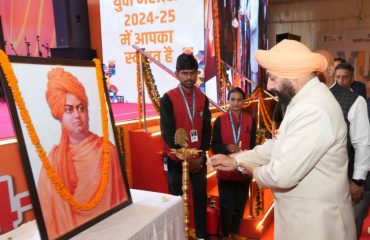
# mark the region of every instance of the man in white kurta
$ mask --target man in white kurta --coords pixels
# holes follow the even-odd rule
[[[342,111],[336,100],[327,87],[317,79],[313,73],[326,68],[327,62],[321,55],[311,52],[304,44],[291,40],[284,40],[268,51],[258,50],[255,56],[257,60],[262,67],[266,68],[269,76],[267,88],[279,95],[280,100],[285,100],[288,105],[286,113],[275,138],[267,141],[262,145],[256,147],[252,150],[241,152],[231,156],[217,155],[211,158],[211,163],[214,168],[222,170],[245,169],[254,177],[259,187],[269,188],[273,191],[275,200],[274,214],[275,226],[275,240],[352,240],[356,238],[353,210],[351,204],[347,174],[348,159],[346,149],[347,130]]]

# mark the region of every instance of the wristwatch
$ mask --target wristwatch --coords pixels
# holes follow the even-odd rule
[[[365,180],[360,179],[356,180],[358,179],[352,179],[352,182],[356,184],[357,186],[361,186],[360,187],[365,185]]]
[[[239,171],[244,174],[246,171],[246,169],[240,165],[240,163],[234,158],[235,161],[233,163],[233,167],[234,169]]]

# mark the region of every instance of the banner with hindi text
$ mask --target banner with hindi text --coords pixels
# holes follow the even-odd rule
[[[137,103],[137,75],[135,51],[132,44],[142,48],[154,58],[174,72],[177,56],[183,52],[192,52],[200,64],[199,78],[198,85],[200,85],[204,79],[204,2],[196,0],[105,0],[100,2],[103,59],[105,72],[109,82],[109,92],[112,102],[122,102]],[[151,66],[153,74],[160,96],[170,89],[175,87],[179,83],[176,79],[152,63]]]

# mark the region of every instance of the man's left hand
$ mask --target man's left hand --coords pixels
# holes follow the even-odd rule
[[[360,201],[363,195],[364,191],[364,186],[359,186],[354,183],[351,180],[350,185],[350,192],[352,200],[352,202],[357,203]]]
[[[210,158],[210,163],[212,167],[216,170],[229,171],[235,170],[235,166],[236,160],[233,158],[229,156],[221,154],[216,154]]]

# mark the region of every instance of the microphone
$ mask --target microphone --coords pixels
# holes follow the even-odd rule
[[[39,57],[42,57],[42,53],[40,49],[40,42],[39,35],[36,35],[37,46],[38,48],[38,53]]]
[[[48,44],[49,43],[44,43],[46,44],[42,44],[41,46],[46,49],[47,53],[47,57],[50,57],[50,48]]]
[[[26,45],[27,52],[27,56],[30,56],[30,42],[26,40],[28,39],[25,37],[24,38],[25,42],[24,42]]]
[[[11,48],[14,53],[15,57],[16,56],[18,55],[14,47],[13,43],[10,43]]]

